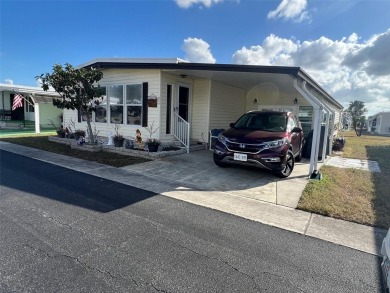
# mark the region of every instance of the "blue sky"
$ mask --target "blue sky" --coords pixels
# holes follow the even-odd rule
[[[51,71],[53,64],[69,63],[77,65],[95,58],[177,57],[193,62],[296,66],[302,67],[337,100],[347,108],[349,102],[357,99],[365,102],[370,114],[390,110],[390,0],[384,0],[336,0],[332,1],[282,0],[257,1],[235,0],[170,0],[150,1],[146,0],[78,1],[14,1],[0,0],[0,83],[36,86],[35,76]]]

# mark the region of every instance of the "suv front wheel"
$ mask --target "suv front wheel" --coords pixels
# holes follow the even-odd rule
[[[294,156],[291,150],[289,150],[287,154],[286,160],[286,164],[284,169],[283,170],[276,173],[279,177],[285,178],[289,176],[292,172],[294,168],[295,161]]]

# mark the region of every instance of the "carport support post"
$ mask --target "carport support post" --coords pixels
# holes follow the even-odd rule
[[[301,88],[298,85],[297,79],[294,79],[294,86],[299,93],[313,106],[314,110],[314,119],[313,132],[312,149],[310,159],[309,178],[316,178],[320,179],[321,177],[317,170],[318,156],[317,142],[319,138],[319,134],[320,126],[318,122],[321,117],[319,117],[322,112],[322,108],[319,104],[318,100],[314,98],[308,94],[307,90],[305,91]],[[306,81],[303,81],[303,87],[305,87]],[[321,112],[320,110],[321,107]]]
[[[323,139],[324,143],[322,151],[322,157],[321,161],[323,162],[325,160],[326,156],[326,152],[328,148],[329,143],[327,137],[327,136],[329,129],[330,114],[328,110],[325,107],[326,115],[326,121],[324,135]]]
[[[335,111],[331,110],[332,120],[332,127],[330,136],[331,140],[331,142],[329,142],[328,151],[330,155],[332,152],[332,148],[333,138],[335,126]]]
[[[313,144],[314,148],[312,148],[311,156],[311,160],[314,159],[313,170],[311,170],[310,175],[311,173],[310,178],[315,179],[312,177],[316,177],[318,173],[318,159],[319,149],[321,130],[321,124],[323,112],[323,110],[321,106],[316,109],[314,120],[315,124],[314,122],[313,138],[315,137],[314,141],[313,139]]]
[[[40,133],[40,116],[39,105],[38,103],[34,103],[34,107],[35,123],[35,133],[38,134]]]

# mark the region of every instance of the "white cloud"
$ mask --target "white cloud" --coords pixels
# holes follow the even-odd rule
[[[280,18],[288,20],[292,20],[297,22],[301,22],[304,20],[308,20],[310,19],[307,9],[306,11],[307,4],[307,0],[282,0],[282,1],[279,5],[275,10],[269,12],[267,16],[270,19],[274,18],[275,19]]]
[[[388,51],[390,44],[390,29],[384,33],[373,36],[370,40],[362,42],[356,32],[339,40],[333,40],[323,36],[315,40],[301,42],[292,38],[288,39],[278,37],[270,34],[261,44],[252,46],[248,48],[244,47],[236,51],[233,55],[233,63],[238,64],[294,66],[301,67],[338,101],[346,108],[352,100],[359,100],[365,102],[370,115],[380,111],[390,111],[390,65],[390,55]]]
[[[184,43],[182,47],[185,53],[185,59],[191,62],[200,63],[214,63],[217,61],[216,60],[213,56],[210,50],[210,45],[206,42],[201,39],[195,38],[188,38],[184,40]]]
[[[368,73],[372,75],[380,75],[378,76],[390,75],[390,56],[389,52],[390,44],[390,28],[384,33],[373,36],[365,45],[360,47],[359,50],[354,51],[349,53],[344,60],[343,64],[353,69],[359,69],[364,70]]]
[[[11,84],[12,85],[14,83],[13,80],[9,79],[5,79],[5,83],[7,84]]]
[[[223,0],[175,0],[176,4],[181,8],[182,8],[186,9],[191,7],[191,6],[199,4],[202,8],[204,6],[207,7],[211,7],[211,6],[220,2],[223,2]]]

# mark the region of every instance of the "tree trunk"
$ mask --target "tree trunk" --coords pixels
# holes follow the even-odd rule
[[[91,144],[95,144],[95,139],[94,134],[92,130],[91,123],[91,113],[88,111],[86,111],[87,123],[87,130],[89,138],[89,140]]]

